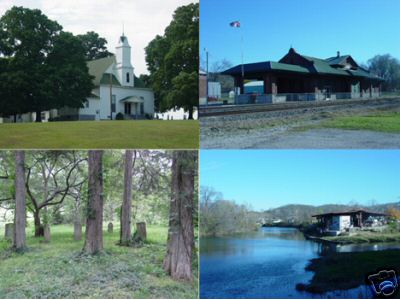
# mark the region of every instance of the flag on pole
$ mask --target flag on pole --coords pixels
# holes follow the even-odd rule
[[[231,22],[230,25],[232,27],[240,27],[240,22],[238,21],[233,21],[235,22]]]

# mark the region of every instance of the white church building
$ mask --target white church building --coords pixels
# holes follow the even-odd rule
[[[114,120],[119,112],[126,119],[139,119],[152,118],[154,114],[154,94],[152,90],[144,87],[143,83],[134,75],[134,69],[131,63],[131,49],[127,38],[124,34],[120,37],[118,46],[116,48],[116,55],[91,61],[88,62],[89,74],[94,76],[94,81],[95,87],[90,96],[85,103],[83,108],[76,109],[70,108],[64,108],[59,110],[58,114],[65,117],[69,116],[73,119],[84,120],[105,120],[110,119],[110,114]]]
[[[152,90],[145,87],[143,82],[134,75],[134,69],[131,63],[131,49],[127,37],[123,34],[119,39],[118,45],[116,48],[116,55],[87,62],[89,73],[94,77],[93,82],[95,87],[85,103],[83,108],[73,108],[65,107],[58,110],[54,109],[49,111],[42,111],[42,121],[47,122],[51,118],[58,118],[61,120],[110,120],[110,114],[115,121],[117,114],[121,113],[124,119],[145,119],[154,117],[154,94]],[[16,122],[28,122],[35,121],[37,113],[33,112],[16,116]],[[0,118],[0,123],[14,121],[14,116],[7,118]]]

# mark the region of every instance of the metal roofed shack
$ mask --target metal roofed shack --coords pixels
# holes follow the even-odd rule
[[[347,231],[351,228],[355,228],[372,227],[380,226],[386,224],[386,219],[387,215],[383,213],[372,212],[361,209],[357,209],[359,210],[354,210],[342,212],[333,212],[313,215],[317,220],[319,228],[322,233],[326,233],[336,235],[342,232]]]

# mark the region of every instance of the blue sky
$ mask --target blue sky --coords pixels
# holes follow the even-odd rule
[[[200,0],[200,53],[203,62],[205,57],[204,47],[209,50],[209,65],[218,60],[226,59],[236,65],[241,63],[240,37],[242,30],[244,43],[244,63],[270,60],[277,61],[286,54],[291,45],[301,54],[323,58],[335,56],[337,50],[344,54],[351,54],[358,63],[365,63],[376,54],[384,54],[388,53],[400,59],[400,1],[396,0]],[[229,27],[229,23],[238,19],[241,23],[241,29]]]
[[[222,193],[225,199],[233,200],[239,203],[247,203],[257,210],[272,208],[288,204],[308,204],[313,205],[332,204],[347,204],[351,201],[368,205],[374,200],[377,204],[400,201],[400,151],[377,150],[373,151],[336,150],[259,150],[201,150],[200,155],[200,186],[211,186]]]

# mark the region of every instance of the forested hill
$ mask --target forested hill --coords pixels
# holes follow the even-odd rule
[[[388,208],[394,208],[400,209],[400,202],[389,203],[369,206],[365,205],[346,205],[330,204],[318,206],[306,205],[301,205],[295,204],[287,205],[272,209],[267,210],[263,212],[253,212],[257,217],[259,222],[267,223],[271,223],[276,222],[280,220],[284,223],[288,223],[299,224],[305,222],[310,222],[312,219],[312,215],[324,213],[342,211],[346,211],[354,209],[364,209],[370,211],[385,213]]]

